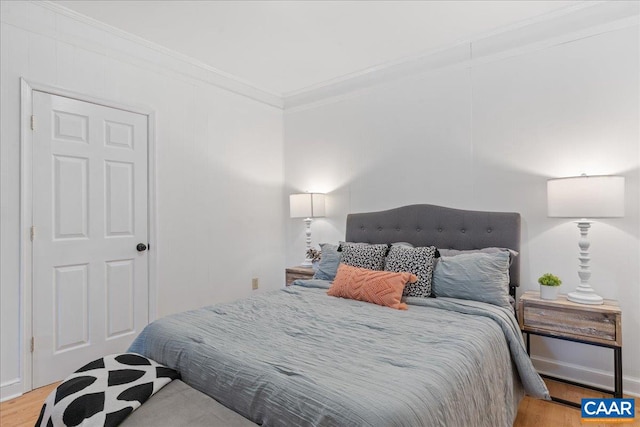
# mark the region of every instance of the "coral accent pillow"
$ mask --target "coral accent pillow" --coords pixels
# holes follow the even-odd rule
[[[416,275],[405,272],[387,272],[354,267],[340,263],[336,276],[330,288],[327,293],[331,296],[341,297],[373,303],[380,305],[403,310],[407,309],[407,305],[401,302],[403,291],[407,282],[414,282],[418,280]]]

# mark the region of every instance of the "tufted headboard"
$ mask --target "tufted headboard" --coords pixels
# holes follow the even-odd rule
[[[379,212],[357,213],[347,215],[346,234],[346,241],[354,242],[379,243],[407,242],[417,246],[435,246],[441,249],[450,249],[465,250],[492,247],[508,248],[520,252],[520,229],[521,219],[519,213],[493,212],[463,210],[425,204],[406,206]],[[510,268],[510,292],[515,295],[514,286],[519,286],[520,263],[516,256]]]

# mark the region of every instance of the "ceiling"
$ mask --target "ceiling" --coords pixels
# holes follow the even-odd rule
[[[282,1],[59,1],[55,2],[72,10],[193,58],[258,88],[281,96],[297,92],[328,81],[482,36],[504,27],[518,24],[583,2],[577,1]]]

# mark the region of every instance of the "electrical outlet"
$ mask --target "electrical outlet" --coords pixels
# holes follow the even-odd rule
[[[257,278],[252,278],[252,290],[257,290],[259,287],[259,279]]]

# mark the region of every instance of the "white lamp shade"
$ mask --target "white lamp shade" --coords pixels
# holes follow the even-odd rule
[[[547,181],[548,217],[594,218],[613,217],[624,217],[624,192],[625,184],[624,177],[618,176],[581,176],[567,178],[551,179]]]
[[[325,195],[320,193],[302,193],[298,194],[290,194],[290,218],[306,218],[325,217]]]

